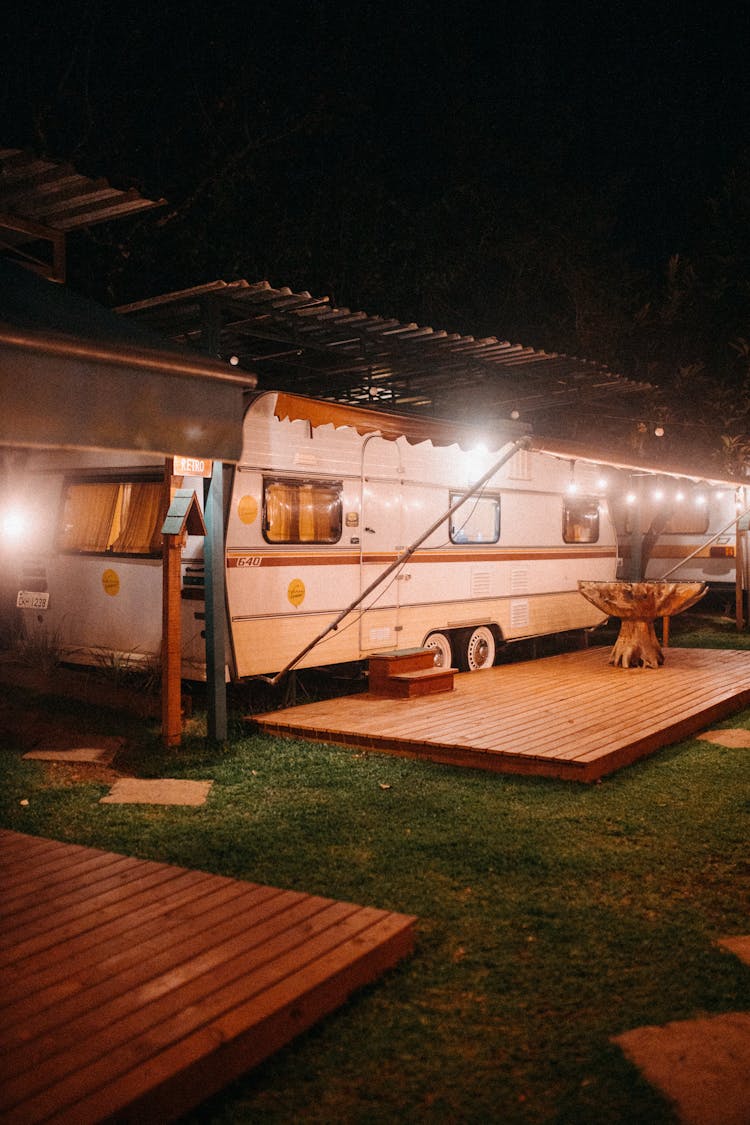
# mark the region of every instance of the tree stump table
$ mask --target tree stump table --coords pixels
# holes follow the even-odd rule
[[[706,592],[707,584],[699,582],[630,582],[618,581],[606,582],[581,580],[578,584],[579,592],[602,612],[621,619],[620,632],[611,652],[609,663],[621,667],[657,667],[664,663],[664,654],[654,628],[654,622],[657,617],[670,617],[694,605]]]

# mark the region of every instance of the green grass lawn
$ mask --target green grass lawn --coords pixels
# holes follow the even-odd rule
[[[108,786],[91,782],[81,770],[22,760],[11,738],[2,740],[0,819],[3,827],[418,915],[417,946],[414,955],[255,1071],[204,1105],[191,1122],[471,1122],[641,1125],[674,1121],[669,1108],[609,1040],[629,1028],[750,1007],[750,970],[715,944],[718,936],[748,932],[747,812],[750,752],[689,739],[590,787],[548,780],[505,777],[247,733],[235,717],[230,742],[216,750],[194,735],[178,753],[161,750],[156,727],[102,710],[95,718],[101,733],[125,733],[133,746],[117,763],[123,771],[141,775],[215,779],[209,801],[199,809],[98,804]],[[74,704],[42,700],[56,714],[75,712]],[[721,725],[750,727],[750,710]]]

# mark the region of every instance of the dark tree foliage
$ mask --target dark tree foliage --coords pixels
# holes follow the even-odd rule
[[[628,424],[633,442],[681,453],[704,447],[735,468],[745,458],[749,425],[750,155],[741,147],[748,100],[748,15],[699,6],[675,28],[668,14],[615,5],[551,16],[546,6],[476,2],[443,12],[422,0],[395,8],[361,3],[253,4],[84,0],[53,6],[30,3],[6,16],[10,51],[0,79],[2,142],[72,161],[79,170],[168,201],[163,210],[71,238],[69,282],[95,298],[116,304],[220,278],[260,280],[329,296],[337,304],[478,336],[488,335],[606,362],[615,370],[653,383],[658,390]],[[664,422],[665,438],[654,440],[653,420]]]

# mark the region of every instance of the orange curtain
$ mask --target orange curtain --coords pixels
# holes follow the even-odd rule
[[[103,551],[107,549],[118,500],[119,484],[114,483],[72,484],[67,487],[59,544],[61,550]]]
[[[294,538],[294,520],[296,489],[278,482],[274,482],[268,485],[266,492],[266,532],[270,542],[288,542]]]
[[[111,550],[116,553],[131,553],[146,554],[159,550],[161,541],[162,487],[160,482],[126,482],[121,485],[121,508],[119,532],[111,545]]]

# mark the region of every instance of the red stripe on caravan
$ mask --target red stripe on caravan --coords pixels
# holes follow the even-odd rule
[[[495,562],[516,561],[538,561],[560,559],[615,558],[617,553],[613,547],[597,549],[564,548],[531,550],[505,549],[475,551],[418,551],[408,559],[409,564],[422,563]],[[397,553],[367,553],[360,557],[359,553],[330,550],[317,553],[274,552],[260,553],[228,552],[227,568],[253,569],[258,567],[356,565],[361,561],[371,565],[388,565],[399,557]]]

